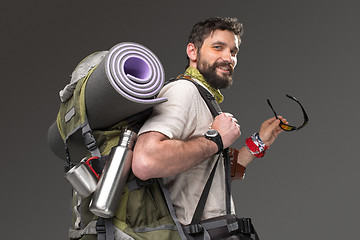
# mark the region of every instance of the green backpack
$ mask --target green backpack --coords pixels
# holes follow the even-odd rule
[[[176,219],[173,211],[172,215],[169,209],[170,200],[167,202],[161,180],[141,181],[130,172],[128,179],[128,184],[125,185],[118,208],[115,215],[111,220],[114,226],[122,231],[115,231],[115,235],[120,235],[124,239],[181,239],[178,230],[180,225],[176,226]],[[64,143],[64,149],[68,164],[67,170],[81,161],[70,161],[71,145],[75,144],[79,145],[79,136],[83,135],[85,144],[80,143],[87,146],[88,151],[87,158],[98,155],[105,157],[109,154],[112,148],[118,145],[120,133],[126,129],[130,129],[137,132],[143,123],[151,113],[151,109],[145,111],[120,122],[106,130],[91,130],[87,121],[84,94],[86,83],[95,67],[88,74],[77,82],[75,89],[71,98],[61,104],[56,123],[59,132]],[[106,225],[107,220],[102,219],[93,214],[89,209],[89,205],[92,195],[82,199],[77,192],[73,190],[72,217],[73,215],[72,225],[69,231],[69,239],[96,240],[98,234],[105,234]]]

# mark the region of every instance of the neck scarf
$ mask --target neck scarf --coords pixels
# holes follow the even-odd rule
[[[216,89],[210,86],[203,76],[197,69],[192,67],[188,67],[185,72],[184,75],[186,75],[199,81],[213,94],[217,102],[220,103],[223,101],[224,97],[219,90],[220,89]]]

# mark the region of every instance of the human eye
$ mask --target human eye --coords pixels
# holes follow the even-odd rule
[[[213,49],[217,50],[221,50],[222,49],[221,45],[215,45],[214,44]]]

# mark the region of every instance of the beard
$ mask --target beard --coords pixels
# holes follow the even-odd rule
[[[216,62],[212,65],[211,65],[206,62],[199,59],[197,66],[198,71],[202,74],[210,86],[216,89],[222,89],[227,88],[231,86],[233,81],[232,79],[233,71],[234,71],[233,67],[230,63],[222,62]],[[217,67],[228,67],[229,69],[229,74],[224,73],[220,75],[216,72]]]

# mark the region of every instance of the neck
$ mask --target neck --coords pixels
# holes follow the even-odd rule
[[[187,68],[185,72],[185,75],[189,76],[192,78],[196,79],[202,83],[214,96],[217,102],[220,103],[222,102],[224,97],[223,96],[219,90],[212,87],[209,84],[200,72],[195,68],[191,66]]]

